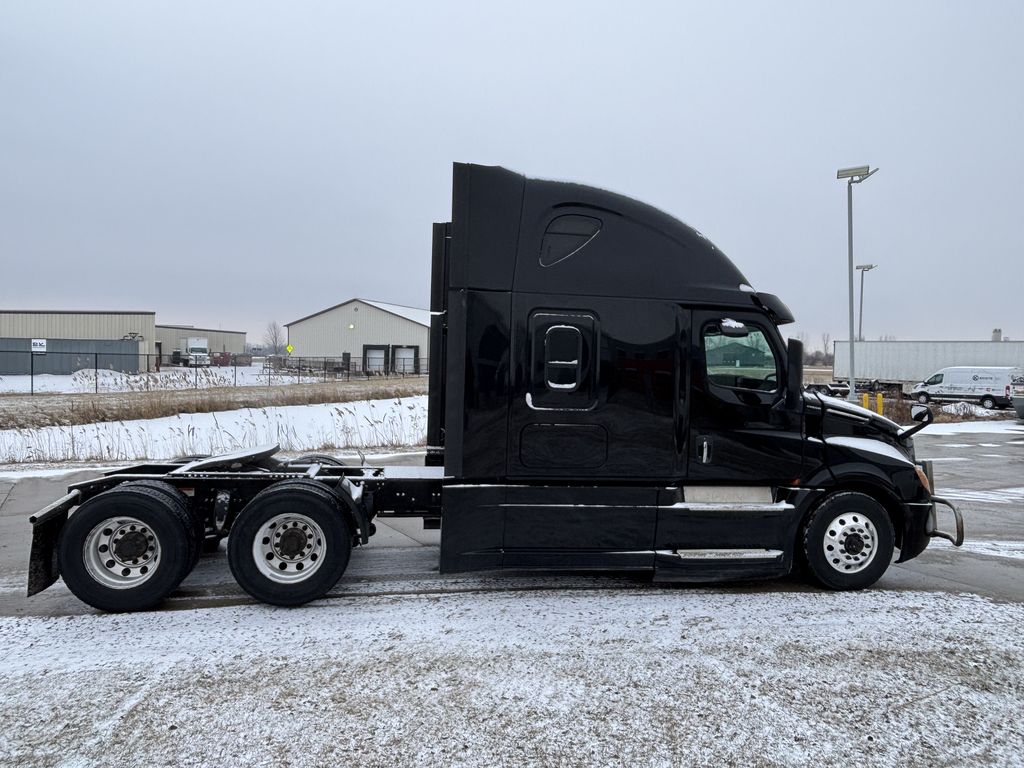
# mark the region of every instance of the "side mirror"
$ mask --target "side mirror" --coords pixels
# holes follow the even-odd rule
[[[723,336],[731,338],[742,338],[749,336],[749,329],[741,322],[728,318],[723,318],[719,323],[720,332]]]
[[[803,343],[794,339],[789,339],[787,345],[787,370],[786,393],[786,406],[791,410],[795,410],[802,399],[803,381]]]
[[[917,404],[912,406],[911,411],[911,419],[924,425],[931,423],[934,419],[933,413],[929,407],[925,405]]]

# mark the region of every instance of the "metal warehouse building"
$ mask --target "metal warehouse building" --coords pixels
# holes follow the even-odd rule
[[[161,355],[166,363],[173,351],[179,348],[181,339],[192,337],[202,337],[207,339],[211,354],[225,353],[233,355],[240,355],[245,353],[246,335],[245,331],[233,331],[214,329],[200,328],[184,325],[167,325],[159,324],[155,326],[156,353]]]
[[[131,372],[147,369],[147,355],[154,353],[155,327],[155,313],[140,311],[60,311],[0,310],[0,374],[19,375],[31,373],[69,374],[81,369],[97,367],[104,369]]]
[[[287,324],[289,343],[292,347],[291,357],[336,359],[347,369],[381,373],[422,373],[427,371],[428,343],[430,316],[429,310],[355,298]]]

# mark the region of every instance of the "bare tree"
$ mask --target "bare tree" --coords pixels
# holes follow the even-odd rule
[[[266,328],[263,341],[267,354],[278,355],[283,353],[285,345],[285,335],[284,331],[277,321],[270,321]]]
[[[830,352],[830,346],[831,338],[830,333],[826,332],[821,335],[822,345],[822,350],[825,355],[828,355]]]

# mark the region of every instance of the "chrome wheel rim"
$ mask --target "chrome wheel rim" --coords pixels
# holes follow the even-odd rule
[[[826,529],[822,544],[822,550],[830,567],[841,573],[854,573],[864,570],[874,561],[878,547],[878,535],[874,524],[862,513],[845,513],[835,517]]]
[[[149,525],[136,518],[128,517],[107,518],[92,529],[86,537],[83,546],[83,561],[88,573],[96,582],[113,589],[128,589],[137,587],[150,579],[159,567],[161,550],[159,538]]]
[[[296,583],[307,580],[320,568],[327,550],[326,539],[320,526],[306,515],[295,513],[285,513],[274,517],[263,523],[254,538],[252,552],[258,571],[273,582],[285,584]]]

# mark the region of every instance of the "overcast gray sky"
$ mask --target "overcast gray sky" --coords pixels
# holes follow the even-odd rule
[[[701,230],[729,255],[757,289],[776,293],[789,303],[813,348],[823,332],[846,336],[846,189],[835,169],[868,163],[882,170],[855,190],[855,260],[881,265],[867,276],[865,337],[987,339],[993,326],[1015,339],[1024,339],[1024,44],[1024,2],[819,3],[612,3],[16,2],[5,0],[0,12],[0,308],[151,309],[164,322],[245,330],[258,342],[268,320],[287,322],[355,296],[426,307],[429,293],[430,223],[450,219],[450,162],[497,163],[530,175],[592,183],[650,202]]]

